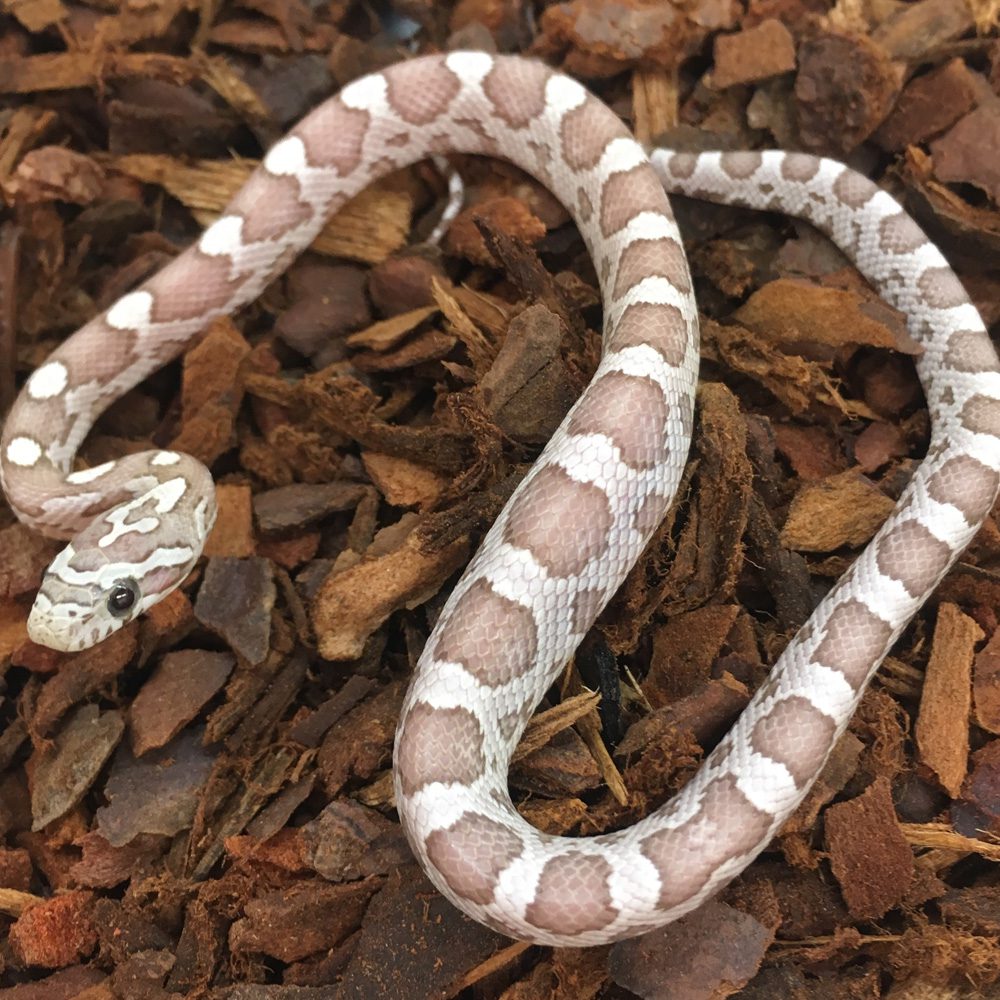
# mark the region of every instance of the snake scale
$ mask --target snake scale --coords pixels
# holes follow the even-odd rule
[[[943,257],[894,199],[858,173],[828,159],[786,152],[688,153],[643,150],[610,110],[575,81],[535,61],[469,51],[410,60],[355,81],[315,110],[267,153],[263,163],[197,243],[66,341],[32,374],[3,427],[0,472],[9,503],[23,522],[70,541],[46,572],[28,622],[31,638],[57,649],[78,650],[96,643],[163,597],[187,576],[215,519],[211,475],[192,458],[163,449],[73,471],[75,453],[100,411],[182,350],[213,320],[251,300],[305,248],[341,204],[384,174],[425,157],[454,151],[505,157],[544,182],[571,211],[597,267],[605,310],[603,355],[596,374],[509,501],[451,595],[425,648],[402,711],[394,751],[398,811],[412,849],[442,894],[472,917],[510,936],[558,946],[599,944],[647,931],[687,913],[725,885],[761,851],[804,797],[890,646],[972,537],[995,501],[1000,467],[1000,372],[983,322]],[[521,819],[505,784],[509,758],[532,711],[639,555],[675,495],[689,446],[698,366],[697,317],[687,259],[664,191],[802,216],[837,243],[886,299],[906,315],[933,426],[929,451],[888,520],[786,648],[742,715],[686,788],[652,815],[628,829],[590,839],[545,836]]]

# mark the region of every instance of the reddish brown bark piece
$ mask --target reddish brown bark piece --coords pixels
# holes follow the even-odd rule
[[[961,59],[953,59],[943,66],[913,80],[904,89],[891,113],[877,132],[876,141],[887,150],[900,151],[909,145],[916,144],[940,134],[973,108],[976,95],[975,81],[972,73]]]
[[[317,762],[329,795],[335,795],[350,777],[368,778],[380,767],[389,763],[396,723],[405,690],[403,685],[395,683],[384,688],[346,715],[331,727],[321,746]]]
[[[943,136],[931,145],[935,174],[942,181],[972,184],[984,191],[996,202],[1000,197],[1000,169],[994,152],[1000,147],[1000,108],[991,102],[980,107],[965,116]]]
[[[327,484],[296,484],[257,493],[253,499],[254,516],[262,533],[268,534],[309,527],[333,513],[354,508],[366,494],[366,488],[358,483],[334,482]]]
[[[446,240],[449,250],[479,264],[492,264],[493,258],[486,246],[478,226],[478,219],[486,220],[489,225],[528,244],[535,244],[546,234],[545,226],[521,199],[509,196],[497,196],[471,206],[456,219],[449,229]]]
[[[697,17],[685,16],[687,10],[693,10],[696,5],[688,0],[679,8],[656,0],[631,0],[610,4],[603,0],[573,0],[548,6],[540,21],[541,37],[535,42],[542,52],[564,53],[568,72],[587,78],[610,76],[641,62],[673,68],[685,58],[700,49],[709,31],[732,28],[734,20],[734,7],[728,2],[697,6]]]
[[[939,607],[930,656],[925,675],[915,733],[922,761],[932,769],[941,784],[952,797],[958,797],[966,772],[969,749],[969,718],[971,706],[971,675],[975,644],[983,638],[983,632],[974,620],[961,612],[955,604],[943,603]]]
[[[630,726],[622,740],[615,749],[616,757],[626,761],[634,754],[650,750],[659,753],[665,744],[669,731],[679,728],[691,734],[699,744],[706,745],[721,738],[750,699],[750,693],[746,687],[728,675],[718,680],[711,680],[693,693],[642,717]]]
[[[716,35],[714,55],[715,65],[712,75],[713,86],[721,88],[763,80],[793,70],[796,64],[796,54],[794,38],[782,22],[774,19],[768,19],[753,27],[731,35]]]
[[[866,35],[819,34],[803,43],[799,50],[799,70],[795,84],[800,132],[803,142],[813,151],[844,155],[856,148],[880,125],[896,96],[900,82],[900,71],[880,45]]]
[[[875,472],[895,459],[905,456],[908,452],[906,437],[902,429],[896,425],[878,422],[869,425],[858,437],[855,443],[854,456],[862,471],[868,474]]]
[[[794,279],[777,279],[762,286],[733,314],[743,325],[785,345],[796,346],[807,344],[838,348],[850,345],[865,345],[888,348],[911,354],[919,353],[919,348],[908,334],[901,314],[882,303],[875,303],[871,295],[853,290],[827,287]]]
[[[392,351],[384,352],[360,352],[353,355],[351,360],[354,367],[360,371],[372,373],[381,372],[394,372],[412,368],[447,357],[458,342],[455,337],[432,329],[418,334]]]
[[[129,710],[129,725],[133,750],[137,756],[168,743],[222,687],[237,661],[231,654],[199,650],[184,650],[170,653],[163,660],[136,696]]]
[[[140,624],[140,632],[141,642],[145,648],[162,647],[186,635],[194,624],[193,608],[190,600],[183,590],[177,589],[150,609]]]
[[[7,180],[5,193],[23,203],[43,202],[55,200],[83,205],[91,204],[100,194],[105,184],[105,172],[89,157],[60,146],[45,146],[30,151],[23,157],[12,178]]]
[[[29,853],[21,848],[0,848],[0,887],[14,889],[25,892],[29,890],[32,877],[32,865]]]
[[[126,881],[143,869],[152,868],[156,861],[166,852],[166,840],[160,837],[140,835],[124,846],[114,847],[98,833],[91,831],[77,842],[83,853],[81,860],[72,867],[70,874],[76,884],[88,888],[111,888]]]
[[[316,881],[298,883],[287,889],[269,893],[246,903],[244,907],[245,917],[236,921],[229,931],[229,945],[236,954],[263,953],[285,962],[296,961],[321,951],[334,947],[359,926],[369,899],[378,886],[373,881],[334,885]]]
[[[431,317],[438,313],[438,308],[432,304],[418,306],[404,312],[397,313],[386,319],[378,321],[346,338],[344,343],[352,348],[360,348],[379,353],[389,352],[403,343]]]
[[[896,816],[889,783],[880,777],[863,794],[852,800],[829,807],[825,814],[826,839],[831,865],[851,914],[856,920],[877,920],[900,903],[910,886],[914,869],[912,851],[901,830]]]
[[[288,274],[289,307],[281,313],[275,324],[275,331],[288,345],[308,358],[323,352],[326,364],[346,354],[344,345],[336,342],[348,332],[368,325],[373,317],[365,293],[367,273],[358,267],[345,265],[333,265],[308,261],[297,264]]]
[[[252,519],[252,494],[249,486],[232,484],[216,484],[216,497],[218,513],[216,522],[206,541],[204,556],[246,557],[253,555],[255,548]]]
[[[546,744],[521,758],[511,767],[509,779],[512,786],[528,793],[558,799],[582,794],[601,785],[601,776],[597,764],[580,736],[574,730],[564,730],[550,739]]]
[[[448,484],[448,480],[433,470],[404,458],[371,451],[363,452],[362,459],[365,469],[375,486],[390,505],[401,507],[411,507],[421,509],[431,506],[437,500]]]
[[[235,444],[235,420],[242,398],[242,383],[240,377],[244,363],[250,352],[250,347],[229,318],[215,321],[201,341],[185,355],[182,397],[183,425],[170,445],[177,450],[187,452],[209,464]]]
[[[111,978],[113,992],[119,996],[144,1000],[171,1000],[170,996],[161,985],[165,977],[174,965],[175,957],[166,949],[159,950],[144,950],[125,958],[114,971]]]
[[[72,663],[72,668],[62,669],[46,683],[38,699],[30,725],[43,736],[69,708],[113,680],[126,666],[136,651],[136,626],[128,625],[97,646],[68,658],[60,657],[62,664]]]
[[[820,480],[844,471],[846,460],[840,444],[825,427],[805,427],[795,424],[780,423],[771,426],[778,451],[791,464],[798,477],[807,480]]]
[[[1000,734],[1000,629],[998,629],[983,648],[975,655],[974,664],[973,689],[975,704],[975,717],[978,725],[991,733]]]
[[[322,537],[319,531],[310,531],[301,535],[284,538],[267,538],[256,544],[256,551],[259,556],[268,559],[287,570],[292,570],[312,560],[316,554]]]
[[[54,897],[27,909],[12,926],[9,933],[9,943],[18,961],[26,965],[58,968],[72,965],[90,954],[97,942],[97,935],[90,916],[91,893],[76,891]]]
[[[863,398],[874,414],[886,418],[900,419],[904,413],[919,405],[923,397],[921,387],[910,362],[894,354],[871,357],[863,361],[859,368]]]
[[[382,315],[389,317],[432,305],[434,301],[432,286],[434,281],[445,279],[445,273],[440,262],[418,248],[410,252],[391,257],[377,265],[369,272],[368,291],[376,307]]]
[[[265,864],[298,875],[308,874],[310,867],[304,860],[302,839],[299,830],[289,827],[279,827],[277,832],[264,839],[251,835],[228,837],[225,841],[226,854],[233,859]],[[306,796],[304,796],[298,800],[299,806]]]
[[[643,692],[653,709],[667,705],[695,692],[708,683],[711,669],[739,613],[737,605],[712,605],[673,617],[668,623],[658,627],[653,634],[653,647],[649,671],[641,684]]]
[[[728,996],[747,983],[758,971],[767,949],[774,940],[776,928],[764,925],[753,916],[712,900],[680,920],[640,937],[616,943],[611,950],[609,969],[614,982],[646,1000],[694,1000],[700,998]]]
[[[807,870],[789,868],[787,864],[773,861],[764,861],[757,864],[734,885],[727,895],[740,908],[754,913],[756,892],[744,892],[744,886],[751,891],[759,884],[765,885],[772,894],[781,917],[781,934],[784,939],[799,940],[833,934],[850,919],[837,887],[829,879],[825,871],[818,866]]]
[[[374,680],[358,675],[352,675],[338,691],[311,712],[300,717],[290,728],[287,735],[290,739],[307,747],[314,747],[318,746],[327,730],[365,698],[376,685]]]
[[[58,658],[58,654],[51,650],[47,651],[42,647],[36,646],[28,639],[26,626],[29,609],[26,601],[0,601],[0,657],[27,667],[32,670],[42,673],[49,672],[55,669]]]
[[[61,542],[47,538],[18,522],[0,530],[0,599],[15,597],[34,592],[40,582],[42,573],[62,546]]]

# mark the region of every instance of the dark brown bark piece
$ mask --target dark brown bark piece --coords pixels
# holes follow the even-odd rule
[[[303,860],[325,879],[335,882],[386,874],[409,861],[408,848],[399,828],[376,812],[350,800],[342,801],[335,800],[300,831]]]
[[[558,316],[542,304],[531,306],[512,320],[507,335],[495,360],[480,382],[480,388],[487,411],[503,432],[516,440],[528,443],[541,443],[548,440],[578,395],[561,356],[560,345],[565,331]]]
[[[713,900],[676,922],[637,938],[619,942],[612,947],[608,967],[614,982],[647,1000],[670,1000],[681,997],[723,996],[745,984],[756,974],[775,935],[775,928],[767,926],[753,916]]]
[[[322,350],[328,350],[332,343],[348,332],[368,325],[373,317],[365,293],[367,277],[365,270],[352,266],[310,262],[299,264],[288,272],[289,307],[281,313],[275,325],[275,331],[288,345],[307,357],[312,357]]]
[[[0,993],[4,1000],[72,1000],[94,988],[101,986],[107,979],[106,975],[98,969],[85,965],[75,965],[33,982],[27,982],[3,989]]]
[[[264,660],[270,647],[271,629],[271,614],[277,594],[270,562],[254,557],[249,559],[216,558],[209,560],[194,608],[195,615],[201,623],[223,638],[234,652],[251,664],[259,664]]]
[[[96,810],[97,829],[115,847],[127,844],[140,834],[149,833],[172,836],[189,826],[193,818],[202,786],[213,765],[213,759],[201,746],[202,733],[199,728],[188,728],[164,748],[150,752],[137,761],[127,744],[120,745],[104,790],[111,803]]]
[[[333,513],[353,509],[367,492],[362,484],[339,482],[326,484],[297,484],[257,493],[253,500],[254,515],[260,531],[265,534],[274,534],[293,529],[300,529],[311,526]]]
[[[374,896],[365,915],[359,940],[341,981],[339,1000],[365,1000],[377,996],[409,996],[414,982],[421,983],[421,996],[431,1000],[445,1000],[455,994],[467,972],[511,942],[466,917],[432,890],[431,885],[415,866],[407,865],[394,872],[383,889]]]
[[[405,689],[404,685],[393,683],[382,689],[346,715],[329,729],[320,748],[317,762],[329,795],[334,795],[350,777],[368,778],[380,767],[388,763],[397,719]]]
[[[270,892],[247,902],[244,907],[245,916],[234,922],[229,933],[229,945],[237,955],[255,952],[266,954],[285,962],[292,962],[334,947],[359,926],[369,899],[378,887],[376,882],[369,881],[338,885],[301,881],[286,889]]]
[[[40,830],[75,806],[89,789],[117,745],[124,731],[124,720],[118,711],[100,712],[96,704],[82,706],[65,719],[50,748],[44,748],[34,754],[30,763],[31,775],[33,830]]]

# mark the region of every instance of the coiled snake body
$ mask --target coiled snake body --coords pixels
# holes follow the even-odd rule
[[[751,862],[803,798],[885,653],[976,531],[995,500],[1000,466],[1000,377],[996,355],[974,307],[941,255],[892,198],[866,179],[834,161],[788,153],[689,154],[642,150],[612,112],[575,82],[534,61],[464,52],[413,60],[356,81],[316,110],[267,153],[262,165],[196,245],[75,334],[32,375],[3,427],[0,471],[10,504],[25,522],[71,540],[46,573],[28,625],[34,640],[66,651],[90,646],[161,598],[186,577],[215,518],[210,473],[192,459],[169,451],[149,452],[73,473],[75,453],[100,410],[182,350],[211,320],[254,298],[312,239],[337,207],[381,175],[427,156],[455,150],[507,158],[545,182],[570,210],[597,265],[605,309],[604,353],[596,375],[508,503],[452,594],[427,644],[405,703],[395,747],[396,805],[414,852],[442,893],[471,916],[511,936],[557,945],[597,944],[650,930],[696,907]],[[831,237],[886,298],[906,314],[933,425],[930,451],[884,526],[788,646],[743,714],[685,790],[648,818],[621,832],[585,840],[544,836],[519,817],[505,787],[509,757],[531,712],[663,518],[678,485],[689,443],[698,363],[697,316],[686,260],[664,190],[803,216]]]

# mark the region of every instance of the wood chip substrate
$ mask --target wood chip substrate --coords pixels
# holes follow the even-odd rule
[[[447,199],[448,181],[428,162],[387,177],[342,208],[310,249],[241,314],[216,321],[187,355],[120,399],[101,419],[80,453],[85,466],[155,445],[191,452],[214,470],[221,513],[202,562],[179,591],[98,648],[67,656],[31,644],[24,623],[43,570],[60,546],[28,530],[0,503],[0,1000],[449,1000],[879,1000],[1000,997],[1000,529],[994,516],[899,640],[806,801],[747,872],[699,911],[651,935],[599,949],[551,950],[509,940],[469,920],[438,896],[413,860],[395,817],[390,767],[393,736],[408,678],[458,573],[599,362],[602,312],[595,269],[567,212],[540,183],[495,159],[453,157],[466,188],[463,209],[440,244],[427,243]],[[352,79],[411,54],[469,47],[531,55],[574,76],[608,103],[643,141],[683,150],[789,148],[842,158],[898,198],[949,258],[989,326],[1000,321],[1000,0],[400,0],[396,2],[10,0],[0,12],[0,411],[60,340],[191,244],[289,125]],[[511,795],[524,816],[548,834],[595,835],[640,820],[681,787],[736,718],[790,637],[884,520],[928,447],[928,416],[904,322],[822,236],[794,219],[674,199],[702,315],[702,369],[692,451],[674,508],[531,722],[510,770]]]

